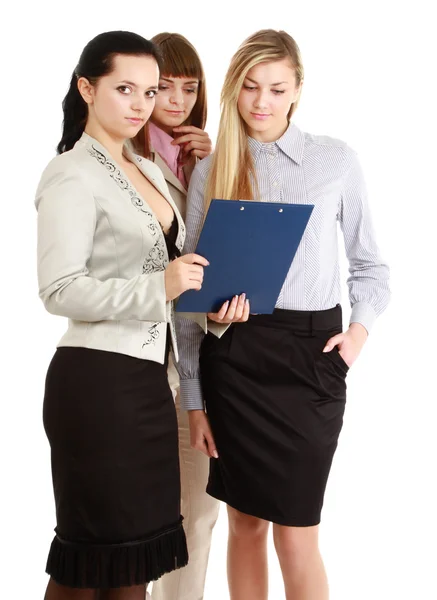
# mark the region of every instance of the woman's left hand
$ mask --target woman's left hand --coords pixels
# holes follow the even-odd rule
[[[248,299],[246,299],[246,295],[244,293],[239,296],[234,296],[232,300],[224,303],[218,313],[208,313],[208,317],[210,320],[220,324],[229,324],[239,322],[245,322],[248,320],[250,312],[250,304]]]
[[[338,334],[329,339],[323,351],[324,352],[329,352],[336,346],[338,346],[340,356],[350,368],[360,353],[368,336],[368,333],[364,326],[359,323],[351,323],[351,324],[346,332]]]
[[[173,132],[176,134],[183,134],[179,137],[177,137],[170,143],[173,145],[181,145],[181,151],[184,158],[199,157],[200,159],[204,158],[212,153],[213,149],[211,140],[208,134],[203,130],[194,126],[181,126],[173,128]]]

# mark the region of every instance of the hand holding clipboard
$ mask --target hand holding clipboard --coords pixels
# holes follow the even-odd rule
[[[196,254],[204,257],[211,263],[205,270],[202,288],[198,291],[190,290],[181,295],[176,307],[177,312],[217,313],[226,301],[245,293],[250,302],[250,311],[254,313],[272,314],[281,289],[305,230],[313,209],[313,205],[223,200],[212,200],[196,249]]]

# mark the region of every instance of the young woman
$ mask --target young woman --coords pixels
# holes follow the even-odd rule
[[[200,289],[206,260],[196,256],[178,257],[185,237],[185,227],[158,166],[132,153],[125,144],[144,126],[153,111],[159,78],[157,47],[143,38],[130,32],[107,32],[91,40],[82,53],[63,104],[64,126],[57,157],[47,165],[37,191],[38,227],[38,272],[40,296],[49,312],[69,318],[69,328],[59,343],[47,374],[44,404],[44,424],[51,447],[52,469],[57,517],[56,534],[48,556],[47,571],[51,575],[45,600],[144,599],[146,583],[187,564],[187,550],[180,512],[180,493],[176,414],[167,376],[168,351],[171,344],[177,356],[172,301],[186,289]]]
[[[343,141],[304,133],[292,122],[303,84],[303,68],[299,50],[294,40],[284,31],[262,30],[246,40],[232,58],[222,91],[222,112],[215,154],[197,165],[192,176],[188,199],[186,252],[195,248],[211,198],[262,200],[266,202],[309,203],[315,208],[272,315],[251,315],[248,322],[225,326],[228,317],[210,315],[217,323],[221,336],[207,334],[192,321],[180,320],[180,371],[183,408],[188,408],[192,435],[201,449],[203,440],[214,437],[219,459],[212,459],[207,493],[227,503],[229,519],[228,576],[231,600],[265,600],[267,596],[267,531],[272,521],[275,546],[283,574],[287,600],[327,600],[328,586],[318,547],[318,528],[326,484],[341,428],[346,398],[346,373],[358,356],[377,315],[383,311],[389,299],[388,270],[378,252],[372,228],[363,177],[355,154]],[[337,236],[337,223],[341,226],[350,269],[349,292],[352,311],[348,329],[342,333]]]
[[[198,159],[208,156],[212,150],[212,143],[204,128],[206,123],[207,109],[205,78],[201,61],[195,49],[185,37],[176,33],[160,33],[151,39],[158,46],[161,54],[161,68],[158,93],[150,120],[134,140],[136,151],[151,158],[163,173],[171,195],[181,214],[185,217],[187,189],[191,174]],[[180,466],[181,470],[181,511],[184,516],[184,526],[190,558],[189,564],[184,568],[168,574],[153,585],[152,600],[190,600],[203,598],[205,581],[212,531],[218,515],[219,501],[205,493],[209,468],[208,458],[191,447],[187,412],[180,410],[179,379],[172,360],[170,359],[169,380],[175,399],[178,422]]]

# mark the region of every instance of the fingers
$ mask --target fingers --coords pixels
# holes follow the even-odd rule
[[[218,458],[218,454],[212,434],[209,429],[204,429],[206,430],[199,431],[196,436],[193,443],[191,444],[193,448],[200,451],[205,454],[210,458]]]
[[[187,254],[181,257],[179,260],[188,264],[196,264],[204,266],[208,266],[210,264],[208,260],[205,258],[197,254],[191,253],[192,254]]]
[[[209,455],[212,458],[218,458],[218,454],[212,434],[210,430],[204,432],[206,444]]]
[[[208,134],[204,130],[192,125],[182,125],[173,128],[173,132],[182,133],[191,133],[203,135],[208,136]]]
[[[205,437],[202,434],[202,437],[200,437],[194,440],[194,443],[191,444],[192,448],[193,448],[203,453],[207,456],[210,457],[208,448]]]
[[[250,306],[248,302],[246,302],[246,295],[244,292],[243,294],[234,296],[231,301],[225,302],[218,313],[208,313],[208,318],[213,321],[218,323],[229,324],[235,322],[240,322],[247,321],[249,317]]]
[[[227,312],[230,302],[229,300],[223,304],[221,308],[217,314],[218,319],[221,320],[224,318]]]
[[[188,278],[190,281],[194,281],[202,283],[204,278],[203,267],[199,267],[200,270],[192,270],[192,266],[188,272]]]
[[[213,150],[194,150],[191,152],[191,156],[195,156],[201,159],[202,159],[210,155],[212,151]]]
[[[230,322],[234,319],[237,306],[239,298],[239,296],[234,296],[231,301],[229,307],[225,316],[224,319],[225,322]]]
[[[342,333],[336,335],[329,339],[325,346],[323,350],[323,352],[328,352],[332,351],[333,348],[338,345],[342,342],[344,338],[344,334]]]
[[[199,133],[191,133],[177,137],[172,140],[171,145],[178,145],[182,144],[195,142],[196,143],[201,143],[210,145],[211,143],[210,139],[209,139],[208,135],[203,132]]]
[[[244,304],[244,308],[242,318],[241,316],[240,322],[245,322],[248,320],[250,313],[250,303],[248,299],[246,299]]]
[[[205,454],[210,458],[218,458],[218,454],[217,450],[212,433],[207,422],[201,425],[196,427],[191,436],[191,447]]]
[[[236,321],[240,321],[243,315],[245,304],[246,296],[245,292],[239,296],[237,303],[233,320]]]

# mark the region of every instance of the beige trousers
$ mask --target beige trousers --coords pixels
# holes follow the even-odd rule
[[[179,448],[181,475],[181,512],[184,517],[184,529],[186,534],[189,554],[189,561],[187,566],[165,575],[158,581],[153,584],[152,593],[152,600],[202,600],[204,596],[204,590],[209,553],[213,528],[217,520],[220,502],[205,493],[209,470],[209,460],[207,456],[200,452],[191,448],[188,416],[188,412],[180,410],[179,389],[179,380],[176,370],[170,358],[169,371],[169,382],[175,398],[179,429]]]

